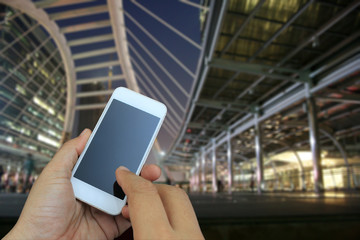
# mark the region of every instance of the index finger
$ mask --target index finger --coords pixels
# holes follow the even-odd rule
[[[116,178],[119,185],[120,185],[127,196],[131,221],[135,232],[140,234],[136,237],[142,238],[147,236],[151,236],[151,232],[155,232],[160,228],[163,230],[170,230],[172,229],[157,189],[154,184],[147,180],[134,174],[124,167],[119,167],[116,171]]]

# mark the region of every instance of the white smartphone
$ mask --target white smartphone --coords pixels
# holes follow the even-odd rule
[[[125,166],[131,171],[139,175],[161,126],[166,114],[167,109],[165,105],[157,101],[125,88],[120,87],[115,90],[106,106],[72,172],[71,180],[74,192],[76,198],[94,207],[112,215],[119,215],[126,202],[126,196],[116,181],[115,170],[120,166]]]

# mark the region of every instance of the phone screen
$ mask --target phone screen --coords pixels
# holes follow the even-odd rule
[[[110,105],[103,119],[74,175],[74,177],[80,180],[119,198],[124,199],[125,195],[117,183],[115,175],[115,170],[120,166],[126,166],[132,173],[136,171],[144,155],[159,122],[160,118],[138,109],[122,102],[114,99]]]

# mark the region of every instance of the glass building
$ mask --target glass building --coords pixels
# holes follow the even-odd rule
[[[0,77],[1,81],[0,88],[0,144],[2,148],[1,155],[11,152],[22,157],[27,153],[33,153],[34,157],[45,160],[52,157],[61,143],[66,107],[66,80],[64,66],[58,48],[50,35],[37,21],[22,13],[7,6],[0,5],[0,20],[2,24],[0,30]]]

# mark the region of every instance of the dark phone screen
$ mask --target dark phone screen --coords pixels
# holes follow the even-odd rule
[[[124,193],[116,182],[115,171],[119,166],[126,166],[131,172],[136,172],[156,128],[161,118],[159,118],[129,105],[114,99],[109,107],[107,112],[104,117],[83,158],[74,175],[74,177],[121,199],[124,199]]]

